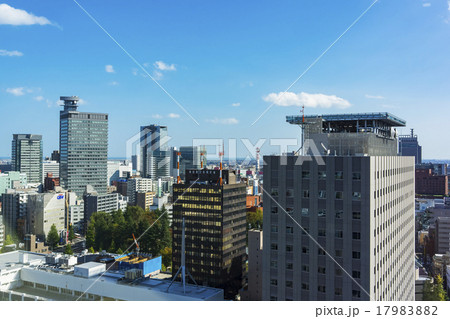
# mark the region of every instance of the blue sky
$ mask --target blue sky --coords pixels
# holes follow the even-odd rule
[[[247,138],[255,144],[259,138],[299,138],[299,128],[286,124],[284,116],[299,113],[301,103],[306,105],[306,114],[387,111],[405,119],[408,124],[401,132],[406,134],[413,126],[423,147],[424,158],[450,158],[450,148],[444,147],[447,134],[450,104],[450,4],[443,0],[380,0],[282,97],[274,99],[297,79],[302,72],[372,4],[374,0],[212,1],[151,1],[81,0],[77,1],[198,121],[198,125],[159,87],[71,0],[0,1],[0,156],[10,156],[12,133],[43,134],[45,155],[58,148],[59,95],[77,95],[84,100],[79,110],[110,113],[109,156],[115,157],[125,156],[125,141],[139,131],[139,126],[154,123],[168,125],[172,146],[191,145],[193,138]],[[263,154],[278,152],[266,142],[262,149]],[[251,125],[272,102],[276,102],[264,116]],[[238,141],[239,156],[246,156],[244,146]]]

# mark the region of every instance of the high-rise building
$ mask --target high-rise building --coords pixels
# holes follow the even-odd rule
[[[51,173],[54,178],[59,178],[59,162],[53,161],[49,161],[45,160],[47,161],[43,161],[43,178],[44,180],[47,176],[47,174]]]
[[[196,170],[201,168],[201,151],[199,146],[182,146],[179,151],[181,155],[180,158],[180,175],[183,180],[185,177],[185,171],[188,170]]]
[[[438,254],[445,254],[450,251],[450,217],[437,217],[435,223],[435,252]]]
[[[0,197],[4,194],[7,189],[21,188],[25,188],[26,187],[28,182],[27,175],[26,173],[23,173],[11,171],[10,172],[4,173],[0,173]]]
[[[414,156],[415,158],[415,164],[419,164],[422,163],[422,148],[419,144],[417,135],[414,135],[414,131],[415,130],[411,129],[411,134],[409,135],[400,135],[398,139],[399,139],[399,155],[402,156]]]
[[[252,229],[248,231],[248,283],[246,288],[241,294],[241,300],[248,301],[262,301],[262,269],[263,265],[262,261],[263,257],[263,230]]]
[[[143,177],[147,177],[156,180],[161,177],[170,177],[170,149],[168,145],[167,126],[150,125],[148,126],[142,126],[140,133],[140,157],[139,161],[140,165],[140,175]]]
[[[84,221],[85,231],[86,231],[90,219],[93,213],[97,212],[101,212],[110,213],[116,211],[120,209],[123,211],[127,208],[127,198],[117,193],[105,194],[99,194],[96,192],[88,185],[85,192],[83,197],[84,203]]]
[[[11,235],[16,235],[21,241],[23,237],[27,232],[27,212],[28,198],[30,194],[36,194],[35,190],[17,190],[9,189],[3,194],[2,199],[2,207],[3,219],[5,227],[5,233]]]
[[[42,163],[43,161],[43,150],[42,137],[41,135],[25,134],[13,134],[12,149],[12,170],[27,174],[28,183],[42,183],[43,179]]]
[[[185,184],[173,184],[173,191],[173,265],[172,272],[174,276],[181,265],[182,225],[183,217],[185,221],[185,253],[186,267],[198,284],[224,289],[226,298],[233,298],[243,286],[246,257],[245,253],[246,243],[246,201],[245,184],[236,184],[234,173],[223,169],[223,185],[219,182],[220,170],[187,170]]]
[[[310,138],[302,156],[265,156],[263,194],[264,215],[263,286],[263,300],[414,300],[414,265],[415,261],[414,246],[414,158],[397,156],[397,141],[392,127],[405,125],[404,121],[388,113],[371,113],[367,114],[346,114],[302,117],[288,117],[288,122],[302,125],[305,137]]]
[[[64,103],[64,110],[60,111],[60,175],[61,185],[64,189],[76,192],[78,196],[82,196],[86,185],[91,185],[98,193],[103,194],[107,192],[107,164],[108,142],[108,114],[78,112],[78,96],[60,98]]]
[[[146,178],[136,177],[134,177],[127,180],[127,194],[130,205],[136,205],[136,193],[142,193],[151,192],[153,189],[153,183],[152,179]]]
[[[51,156],[50,160],[53,161],[57,162],[58,164],[60,161],[60,154],[59,150],[54,150],[51,155]]]

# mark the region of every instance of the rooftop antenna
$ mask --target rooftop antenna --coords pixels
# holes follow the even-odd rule
[[[259,176],[260,168],[260,149],[258,146],[256,149],[256,171],[257,177]]]
[[[303,104],[300,112],[302,115],[302,123],[300,124],[301,130],[301,145],[299,149],[298,149],[296,153],[299,155],[304,155],[304,125],[306,124],[305,121],[304,106]]]
[[[201,150],[200,156],[201,162],[201,169],[203,169],[204,165],[204,159],[205,151],[205,147],[203,146]]]
[[[184,295],[186,292],[186,272],[197,287],[198,285],[197,283],[190,273],[188,269],[186,269],[185,262],[185,219],[183,216],[182,223],[182,236],[181,257],[181,265],[177,272],[173,278],[167,289],[168,292],[170,288],[173,283],[180,273],[181,271],[181,277]]]

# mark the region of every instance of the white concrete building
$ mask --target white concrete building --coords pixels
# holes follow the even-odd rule
[[[44,182],[44,180],[48,173],[51,173],[53,178],[59,178],[59,164],[57,161],[45,160],[47,161],[43,161],[43,178],[42,182]]]
[[[118,181],[122,179],[125,179],[132,175],[132,163],[127,161],[128,162],[118,161],[108,161],[107,166],[107,171],[108,185],[111,185],[114,181]]]
[[[152,179],[148,178],[134,177],[127,180],[127,194],[129,201],[130,205],[135,205],[136,203],[136,194],[137,192],[141,193],[152,192],[154,188],[153,187],[153,183]]]

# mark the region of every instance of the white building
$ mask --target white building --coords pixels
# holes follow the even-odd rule
[[[124,277],[124,273],[112,272],[91,273],[87,278],[74,276],[74,271],[77,266],[64,269],[45,264],[45,255],[16,251],[0,255],[0,300],[96,300],[154,301],[223,301],[223,290],[201,286],[187,285],[185,294],[180,283],[176,281],[169,289],[170,279],[151,279],[147,278],[140,282],[132,284],[118,283],[118,279]],[[102,276],[100,281],[98,276]]]
[[[108,161],[107,166],[107,171],[108,185],[111,185],[114,181],[118,181],[122,179],[125,179],[132,175],[132,164],[133,163],[129,162],[124,163],[123,161]]]
[[[153,183],[152,179],[148,178],[134,177],[127,180],[127,194],[129,201],[130,205],[135,205],[136,203],[136,194],[137,192],[141,193],[152,192],[154,188],[153,187]]]
[[[53,178],[59,178],[59,163],[56,161],[55,161],[48,160],[43,162],[43,178],[42,182],[44,182],[44,180],[48,173],[51,173]]]

